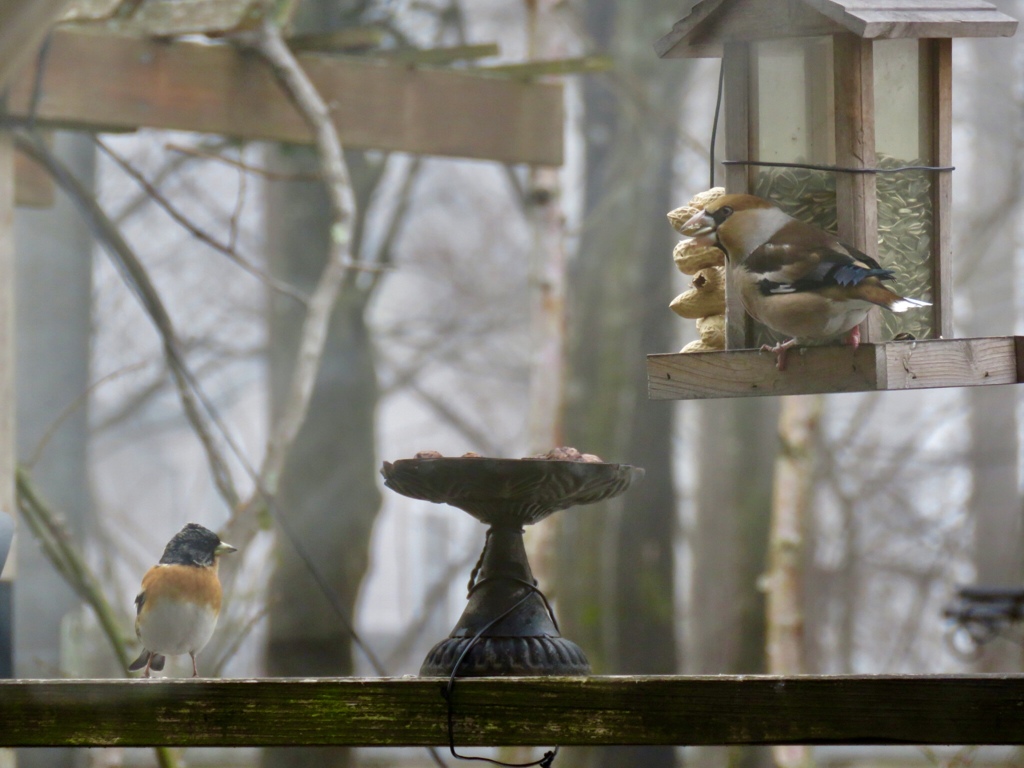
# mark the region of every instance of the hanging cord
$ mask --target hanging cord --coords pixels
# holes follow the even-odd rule
[[[477,580],[490,538],[491,529],[488,529],[485,545],[480,557],[471,575],[468,591],[471,596],[476,589],[489,582],[504,580],[513,581],[525,587],[528,592],[507,609],[485,625],[472,637],[455,662],[446,687],[442,689],[441,694],[447,704],[447,723],[450,755],[460,760],[483,762],[508,768],[531,768],[536,765],[542,768],[550,768],[559,750],[558,746],[546,752],[540,759],[525,763],[509,763],[481,756],[472,756],[460,754],[456,751],[454,732],[454,692],[456,676],[459,668],[469,653],[486,632],[517,610],[531,597],[536,594],[541,598],[548,614],[559,633],[557,621],[548,600],[535,584],[515,576],[507,575],[500,575]]]
[[[715,151],[720,114],[723,97],[724,75],[724,57],[721,57],[720,62],[716,101],[710,142],[709,157],[709,189],[715,188]]]

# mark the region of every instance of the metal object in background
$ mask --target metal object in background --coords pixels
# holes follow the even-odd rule
[[[621,494],[643,475],[645,470],[627,465],[546,459],[499,459],[480,457],[445,458],[437,457],[385,462],[381,471],[387,487],[405,496],[455,506],[490,526],[485,546],[471,580],[468,605],[450,636],[434,646],[421,667],[420,676],[471,677],[497,675],[587,675],[591,665],[578,645],[561,637],[552,611],[532,576],[523,541],[523,528],[567,507],[601,501]]]
[[[943,615],[952,621],[952,628],[946,637],[952,649],[956,654],[969,658],[976,657],[985,645],[1005,632],[1010,625],[1024,619],[1024,588],[969,586],[958,589],[956,600],[944,609]]]

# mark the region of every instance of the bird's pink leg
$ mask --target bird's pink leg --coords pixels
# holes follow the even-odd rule
[[[860,325],[856,325],[851,329],[847,338],[846,343],[850,345],[855,350],[859,347],[861,339]]]
[[[797,341],[795,338],[787,341],[778,343],[774,346],[762,345],[761,350],[774,353],[777,359],[776,366],[778,371],[784,371],[786,368],[786,354],[789,348],[795,345]]]
[[[190,651],[190,656],[192,661],[193,667],[193,678],[198,676],[195,653]]]
[[[147,657],[147,662],[145,668],[143,677],[148,678],[150,677],[150,667],[153,659],[153,655],[151,652],[148,658]]]

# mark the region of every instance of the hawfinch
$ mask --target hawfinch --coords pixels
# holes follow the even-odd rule
[[[680,231],[704,245],[718,245],[725,253],[745,310],[756,320],[791,339],[762,349],[776,353],[778,370],[785,370],[785,351],[798,342],[826,340],[849,332],[848,342],[856,349],[860,340],[859,326],[875,304],[894,312],[930,305],[923,301],[902,297],[883,285],[882,281],[894,279],[892,272],[881,267],[874,259],[839,241],[835,236],[791,217],[769,201],[753,195],[731,194],[718,198],[684,224]]]

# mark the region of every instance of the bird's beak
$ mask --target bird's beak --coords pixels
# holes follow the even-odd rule
[[[224,542],[219,543],[214,551],[214,555],[220,555],[228,553],[237,551],[237,548],[231,545]]]
[[[703,210],[692,217],[680,228],[680,232],[684,235],[693,238],[693,241],[701,245],[708,246],[712,246],[716,244],[715,232],[717,224],[712,217]]]

